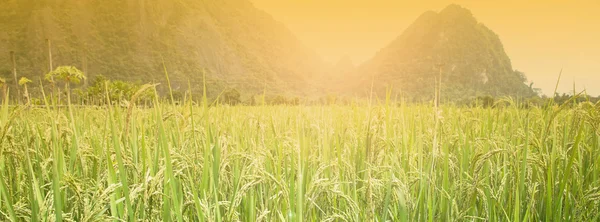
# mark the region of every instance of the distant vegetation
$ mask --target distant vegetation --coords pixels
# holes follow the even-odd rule
[[[61,105],[67,104],[70,97],[73,104],[101,106],[108,105],[118,105],[128,101],[141,89],[146,86],[139,81],[133,82],[110,79],[102,75],[98,75],[91,80],[87,79],[81,71],[74,67],[59,67],[55,70],[45,75],[45,80],[37,83],[33,82],[26,77],[22,77],[17,87],[9,86],[6,79],[0,79],[1,86],[5,95],[10,95],[9,99],[14,103],[18,102],[22,104],[41,105],[45,104],[44,98],[49,99],[54,103]],[[212,104],[219,104],[233,106],[288,105],[288,106],[305,105],[353,105],[366,103],[379,104],[386,100],[391,100],[393,104],[398,106],[409,103],[418,104],[433,104],[435,100],[411,100],[401,94],[394,94],[393,90],[389,90],[387,96],[374,95],[370,98],[340,96],[335,94],[331,94],[318,97],[289,96],[284,94],[266,94],[266,92],[251,94],[241,92],[237,89],[231,87],[206,95],[206,99]],[[499,97],[485,96],[452,98],[448,95],[441,93],[440,98],[440,103],[464,107],[473,107],[496,108],[510,106],[515,106],[523,108],[536,107],[545,107],[550,104],[559,105],[574,105],[586,102],[594,104],[600,102],[600,96],[595,97],[580,93],[576,95],[564,93],[560,94],[556,93],[554,97],[541,96],[523,97]],[[151,106],[156,102],[154,97],[159,96],[158,101],[182,103],[189,101],[200,103],[204,97],[204,93],[186,89],[171,89],[161,93],[157,92],[147,91],[136,96],[137,105]],[[87,86],[82,86],[83,81],[87,81]],[[205,89],[211,89],[211,85],[207,85]],[[21,94],[11,94],[15,92],[21,92]],[[31,87],[38,83],[38,87]]]

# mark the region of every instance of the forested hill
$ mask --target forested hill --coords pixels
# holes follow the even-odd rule
[[[440,78],[440,69],[442,82],[442,99],[454,100],[477,96],[511,96],[528,97],[535,94],[531,86],[526,84],[526,79],[524,74],[514,69],[498,35],[484,25],[478,22],[470,11],[457,5],[450,5],[438,13],[430,11],[423,14],[396,39],[380,51],[370,60],[360,66],[354,74],[356,82],[346,81],[346,85],[350,86],[347,91],[363,94],[373,86],[373,90],[380,94],[385,94],[386,89],[391,88],[396,92],[401,92],[404,96],[417,100],[428,100],[434,96],[436,78]]]
[[[0,7],[0,64],[0,75],[12,81],[9,51],[15,51],[18,74],[36,80],[49,70],[47,39],[50,39],[54,69],[60,65],[74,65],[92,77],[101,74],[109,78],[141,82],[164,82],[163,59],[174,88],[187,89],[189,80],[194,88],[201,89],[202,73],[205,69],[209,85],[217,91],[227,87],[240,89],[246,92],[262,92],[264,87],[271,92],[306,92],[310,81],[318,72],[321,62],[317,55],[301,43],[289,30],[266,13],[257,9],[247,0],[54,0],[2,0]]]

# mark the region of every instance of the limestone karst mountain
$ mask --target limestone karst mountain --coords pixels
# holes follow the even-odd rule
[[[36,80],[49,70],[47,38],[51,40],[53,66],[74,65],[92,76],[101,74],[109,78],[142,82],[164,82],[163,59],[174,88],[187,89],[189,80],[194,88],[201,90],[202,74],[204,70],[211,88],[235,88],[253,92],[266,90],[279,93],[285,91],[303,92],[311,78],[316,75],[321,64],[320,58],[310,49],[306,47],[282,24],[273,19],[270,15],[256,8],[247,0],[160,0],[156,1],[140,0],[83,0],[79,1],[57,0],[5,0],[0,6],[0,52],[0,72],[1,76],[11,77],[9,51],[15,52],[19,74]]]
[[[436,79],[442,79],[442,92],[446,99],[459,99],[471,96],[489,95],[496,96],[519,96],[524,97],[533,95],[533,90],[527,84],[524,74],[513,69],[511,62],[503,47],[502,43],[498,35],[477,20],[469,10],[457,5],[450,5],[438,13],[431,11],[424,13],[395,40],[381,50],[370,60],[359,66],[354,74],[355,78],[345,78],[350,80],[348,91],[355,93],[363,93],[370,90],[372,84],[374,91],[380,94],[385,93],[386,89],[392,88],[396,92],[400,92],[405,96],[416,100],[431,99],[434,95]]]

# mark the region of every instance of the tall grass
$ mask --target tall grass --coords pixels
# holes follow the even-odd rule
[[[600,106],[586,103],[574,108],[560,107],[522,109],[512,106],[497,109],[415,105],[395,105],[389,97],[378,105],[358,106],[237,107],[198,105],[189,102],[179,105],[161,103],[149,109],[115,106],[104,109],[73,107],[66,109],[11,108],[6,104],[2,105],[0,115],[0,220],[7,221],[281,221],[598,221],[600,217]]]

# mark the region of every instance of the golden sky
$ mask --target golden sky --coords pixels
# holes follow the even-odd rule
[[[505,49],[512,60],[514,68],[525,72],[530,80],[547,94],[552,94],[560,69],[564,69],[559,92],[571,92],[575,81],[577,90],[585,89],[594,96],[600,95],[600,0],[453,0],[421,0],[417,1],[397,0],[250,0],[259,8],[271,14],[275,19],[284,23],[307,45],[311,47],[327,61],[334,63],[347,54],[357,64],[368,59],[402,33],[419,15],[428,10],[439,11],[450,4],[455,3],[471,10],[476,18],[498,34],[503,42]]]

